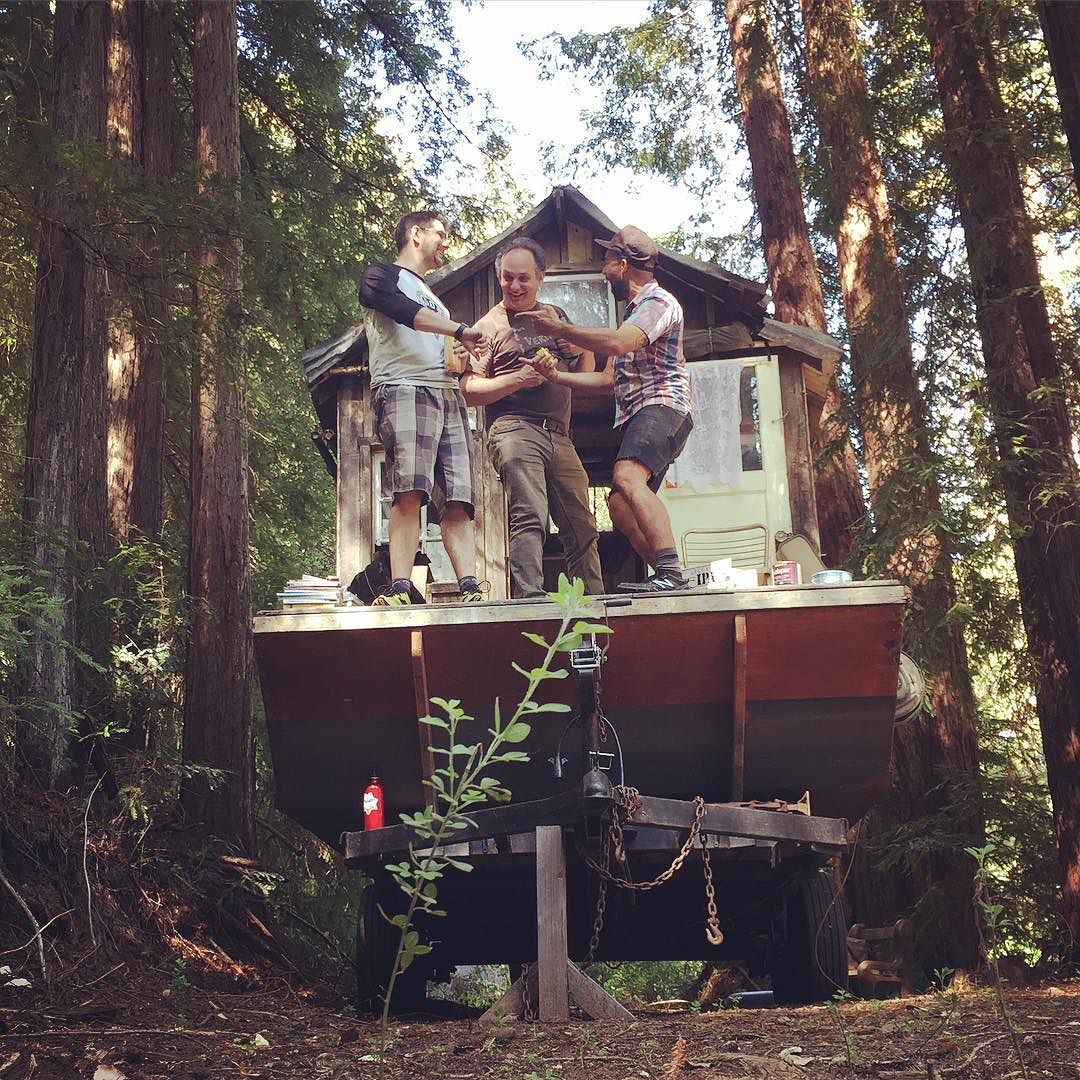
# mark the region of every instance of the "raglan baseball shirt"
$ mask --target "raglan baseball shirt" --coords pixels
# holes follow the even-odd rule
[[[412,327],[416,314],[423,306],[449,319],[448,310],[417,274],[407,268],[393,264],[372,264],[363,271],[359,292],[368,344],[372,389],[388,384],[455,388],[458,378],[445,369],[445,335],[419,331]]]

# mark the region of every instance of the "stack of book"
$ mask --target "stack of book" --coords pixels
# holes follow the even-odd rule
[[[282,591],[277,593],[278,606],[281,610],[292,612],[329,609],[341,605],[341,589],[337,578],[325,578],[304,574],[301,578],[288,581]]]

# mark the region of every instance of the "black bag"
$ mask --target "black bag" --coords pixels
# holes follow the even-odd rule
[[[381,546],[376,549],[371,562],[355,576],[348,587],[348,591],[358,598],[364,605],[370,605],[376,597],[388,591],[392,584],[389,551],[387,546]],[[409,592],[412,604],[425,604],[424,598],[414,585],[410,583]]]

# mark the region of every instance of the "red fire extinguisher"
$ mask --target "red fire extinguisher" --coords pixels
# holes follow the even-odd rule
[[[365,830],[380,828],[384,827],[384,802],[383,789],[377,776],[373,774],[363,793],[363,813]]]

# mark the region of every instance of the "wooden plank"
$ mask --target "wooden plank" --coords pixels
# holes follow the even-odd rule
[[[602,987],[579,969],[573,962],[567,961],[567,969],[569,993],[578,1007],[593,1019],[634,1020],[633,1015]]]
[[[582,816],[579,794],[575,789],[544,799],[502,805],[474,812],[469,815],[475,826],[468,831],[468,840],[478,840],[505,834],[532,832],[538,824],[568,824],[580,821]],[[391,825],[378,830],[360,831],[346,831],[340,835],[347,863],[366,858],[405,851],[410,843],[423,844],[414,832],[405,825]]]
[[[580,266],[588,266],[594,264],[600,256],[600,250],[593,244],[593,235],[591,231],[567,219],[567,243],[568,261],[571,265]]]
[[[367,498],[371,486],[363,487],[361,458],[371,456],[361,447],[364,436],[364,388],[359,375],[340,379],[337,401],[337,469],[336,548],[337,576],[343,586],[347,586],[358,571],[370,561],[370,521],[368,525],[368,547],[364,550],[365,531],[363,519],[371,516]]]
[[[705,833],[776,841],[787,840],[816,844],[823,847],[844,848],[847,824],[843,818],[808,816],[802,813],[757,809],[720,803],[708,803],[700,826]],[[669,829],[688,829],[694,821],[695,808],[692,802],[641,795],[639,808],[629,824]]]
[[[745,754],[747,711],[747,623],[745,614],[736,614],[735,619],[734,650],[734,690],[733,713],[732,762],[732,779],[731,800],[738,802],[744,799]]]
[[[415,702],[423,779],[430,780],[434,772],[434,756],[430,746],[435,729],[419,722],[420,718],[428,715],[430,699],[424,650],[424,638],[423,631],[412,631],[410,635],[410,653],[414,687]],[[425,784],[425,804],[430,808],[434,808],[434,790]]]
[[[562,189],[557,187],[553,193],[555,206],[559,249],[559,257],[558,261],[560,265],[566,265],[569,261],[569,248],[567,232],[567,222]]]
[[[820,551],[820,539],[814,490],[813,453],[809,428],[801,363],[793,357],[781,356],[778,361],[790,506],[793,532],[804,535]]]
[[[541,1021],[565,1020],[569,1018],[566,904],[566,870],[562,826],[543,825],[536,829],[537,923],[539,983],[539,1004]]]
[[[504,600],[510,597],[508,551],[508,517],[505,491],[489,458],[485,441],[477,448],[474,469],[482,511],[478,516],[477,540],[478,544],[478,574],[481,580],[487,580],[489,587],[488,600]]]

